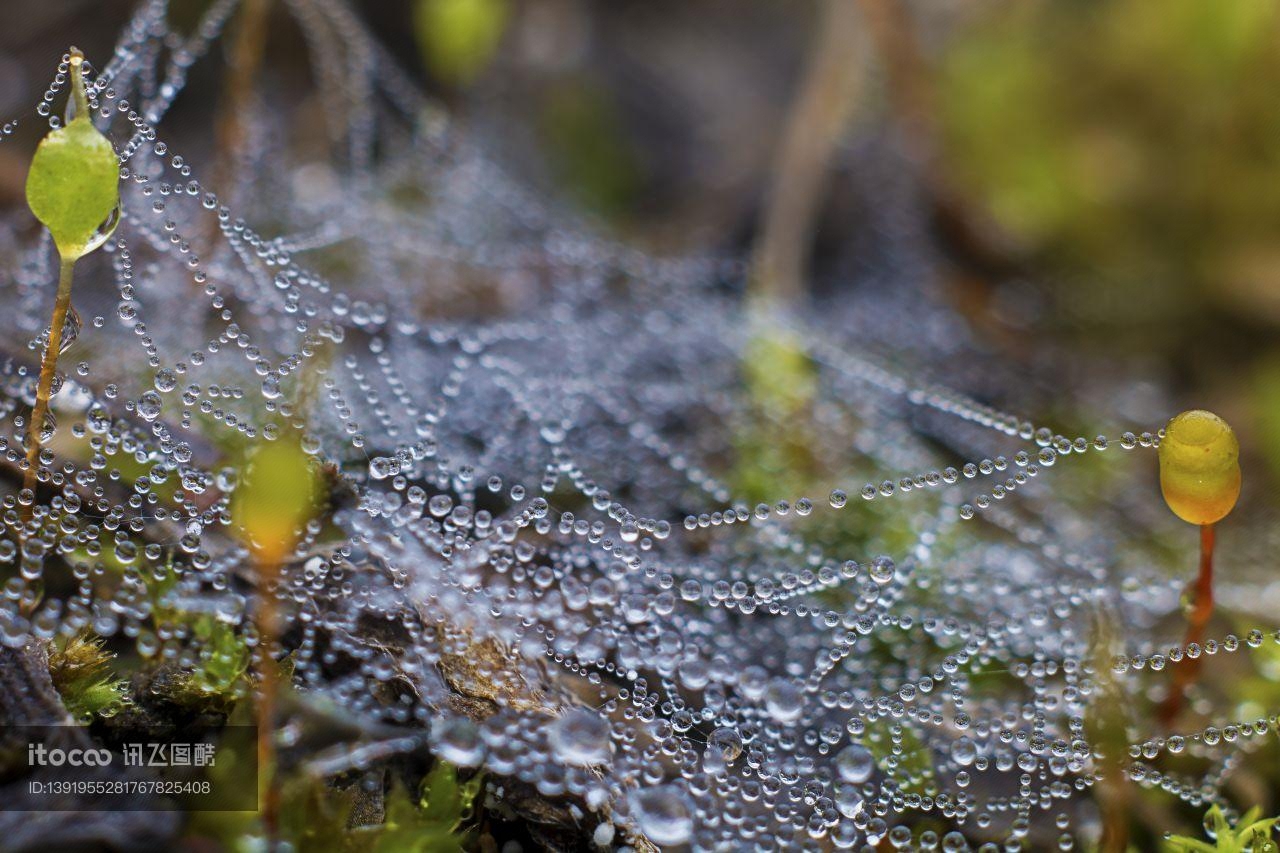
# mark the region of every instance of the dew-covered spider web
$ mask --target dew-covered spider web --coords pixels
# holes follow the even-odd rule
[[[1153,553],[1194,548],[1194,534],[1164,518],[1152,474],[1160,420],[1077,437],[1046,419],[998,410],[971,395],[1017,408],[1026,395],[1016,365],[989,367],[948,303],[930,288],[927,256],[899,266],[893,286],[837,298],[813,315],[753,307],[736,257],[659,258],[617,242],[509,174],[405,74],[340,0],[289,0],[286,11],[308,45],[327,136],[302,143],[290,133],[295,104],[263,87],[223,186],[165,135],[167,114],[238,8],[233,0],[214,1],[194,30],[175,31],[164,0],[141,3],[110,57],[88,56],[95,121],[119,151],[123,202],[117,229],[101,251],[80,263],[36,494],[19,491],[27,429],[58,264],[52,243],[24,208],[5,211],[0,236],[5,325],[2,448],[5,462],[2,640],[11,645],[83,631],[132,640],[140,657],[192,668],[218,650],[174,614],[206,613],[252,643],[253,562],[233,530],[229,504],[246,450],[296,428],[325,478],[327,503],[275,583],[295,687],[357,718],[424,735],[434,753],[463,768],[485,768],[491,798],[518,784],[572,803],[584,834],[600,844],[721,849],[940,848],[1088,846],[1101,832],[1094,790],[1114,773],[1197,809],[1222,802],[1232,771],[1277,730],[1276,709],[1191,699],[1206,728],[1165,731],[1153,713],[1183,655],[1272,661],[1280,635],[1272,623],[1183,650],[1177,577]],[[34,111],[5,126],[4,144],[16,147],[19,128],[60,124],[69,81],[66,57]],[[314,769],[329,774],[393,752],[405,741],[371,739]],[[911,224],[891,217],[885,242],[910,240]]]

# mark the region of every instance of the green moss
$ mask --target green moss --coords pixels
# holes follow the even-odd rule
[[[1205,815],[1204,824],[1209,842],[1184,836],[1172,836],[1164,841],[1163,849],[1172,853],[1244,853],[1280,853],[1280,847],[1275,840],[1274,829],[1280,818],[1259,819],[1260,809],[1256,807],[1247,812],[1233,827],[1219,806],[1214,804]]]
[[[458,779],[456,768],[446,762],[438,761],[422,781],[416,796],[397,783],[391,786],[383,801],[385,813],[381,824],[353,826],[353,817],[358,807],[356,786],[338,787],[316,777],[297,777],[284,785],[280,816],[281,835],[301,850],[344,852],[372,850],[376,853],[448,853],[470,849],[471,833],[465,828],[483,784],[483,776],[476,775],[463,782]]]
[[[388,798],[385,823],[373,849],[379,853],[430,853],[465,850],[468,834],[462,831],[463,824],[469,815],[483,784],[483,778],[477,775],[464,782],[458,780],[456,769],[446,762],[438,761],[422,782],[416,803],[400,789],[394,789]]]
[[[539,119],[539,129],[549,161],[560,180],[578,200],[597,213],[615,220],[623,219],[636,204],[642,187],[642,170],[638,155],[622,123],[621,117],[606,91],[587,81],[569,81],[551,92],[544,104]]]
[[[119,712],[128,702],[126,682],[116,676],[110,665],[115,655],[105,649],[103,639],[89,632],[82,632],[49,651],[49,672],[54,685],[71,715],[82,723],[89,723],[96,717],[109,717]]]
[[[152,601],[153,620],[156,625],[185,626],[189,639],[198,649],[198,662],[189,672],[168,682],[168,699],[184,707],[226,713],[248,693],[249,648],[235,625],[205,611],[190,611],[174,606],[172,593],[179,575],[170,559],[164,570],[143,572],[143,577]]]
[[[1038,3],[994,5],[972,17],[952,41],[939,67],[939,122],[949,174],[1015,241],[1047,266],[1067,273],[1060,298],[1101,328],[1124,318],[1127,346],[1184,348],[1190,332],[1203,341],[1207,304],[1254,313],[1257,304],[1274,305],[1274,231],[1280,221],[1280,123],[1269,103],[1280,76],[1280,56],[1273,48],[1280,26],[1276,5],[1265,0],[1167,0],[1157,9],[1143,0],[1091,3],[1050,0]],[[1152,299],[1152,281],[1159,281],[1159,299]]]
[[[247,674],[250,657],[249,650],[243,638],[234,627],[207,614],[202,614],[190,622],[200,646],[200,661],[183,682],[184,687],[192,692],[190,698],[196,704],[231,704],[245,697],[248,690]]]

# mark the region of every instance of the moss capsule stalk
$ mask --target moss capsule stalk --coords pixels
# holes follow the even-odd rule
[[[24,488],[34,493],[38,483],[39,458],[42,447],[42,430],[47,417],[58,358],[62,344],[62,334],[69,310],[75,259],[63,258],[60,263],[59,283],[46,346],[42,358],[35,403],[28,428],[27,467],[24,477]],[[28,506],[28,514],[34,505],[34,498]]]

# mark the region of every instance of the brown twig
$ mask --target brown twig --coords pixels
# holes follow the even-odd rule
[[[243,150],[247,134],[245,116],[252,98],[254,85],[264,56],[270,0],[242,0],[234,41],[231,48],[225,81],[225,95],[219,110],[216,132],[218,152],[214,170],[214,187],[229,200],[237,160]]]
[[[861,27],[855,4],[849,0],[827,0],[824,5],[807,72],[786,122],[783,138],[775,161],[771,187],[752,261],[752,293],[783,303],[795,303],[803,296],[806,264],[819,205],[836,148],[847,125],[860,88],[863,70],[857,56]]]

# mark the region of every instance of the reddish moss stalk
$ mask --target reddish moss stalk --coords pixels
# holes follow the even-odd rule
[[[1213,524],[1201,525],[1201,541],[1199,573],[1194,587],[1192,609],[1188,617],[1188,627],[1183,646],[1184,651],[1193,644],[1203,647],[1207,626],[1214,609],[1213,584],[1213,555],[1215,544],[1215,530]],[[1201,657],[1186,657],[1174,667],[1174,681],[1169,694],[1161,710],[1161,720],[1167,726],[1173,722],[1181,710],[1185,692],[1196,680],[1199,674]]]
[[[280,619],[278,603],[270,590],[270,583],[278,577],[280,560],[260,556],[256,564],[257,592],[257,625],[259,634],[258,671],[260,690],[256,703],[257,745],[259,776],[265,787],[262,796],[261,815],[269,849],[273,849],[279,832],[280,791],[277,772],[274,736],[279,690],[279,666],[272,656],[278,640]]]
[[[60,263],[59,284],[47,342],[42,359],[35,403],[28,428],[27,468],[24,478],[24,489],[29,490],[34,494],[38,484],[39,457],[42,449],[41,435],[48,412],[53,383],[62,342],[62,334],[69,308],[75,259],[64,259]],[[30,519],[34,506],[34,496],[31,504],[25,507],[23,514],[24,521]]]

